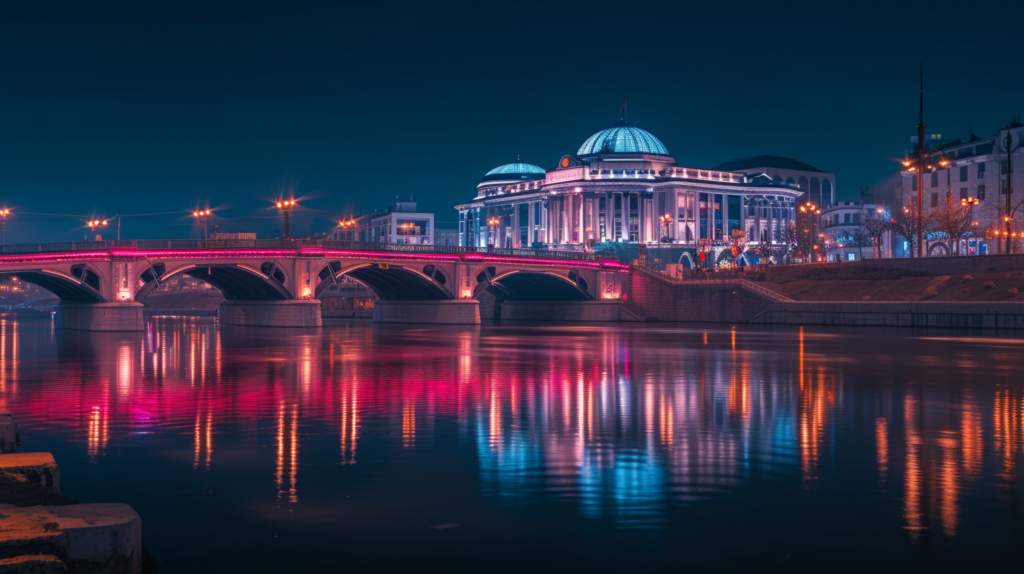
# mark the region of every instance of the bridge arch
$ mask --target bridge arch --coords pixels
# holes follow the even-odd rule
[[[433,265],[426,265],[422,271],[415,265],[395,264],[359,263],[346,266],[340,261],[330,261],[318,273],[320,279],[313,296],[318,297],[340,278],[347,276],[366,286],[382,300],[448,300],[455,299],[446,286],[453,283],[444,271]]]
[[[558,273],[530,270],[512,270],[492,275],[491,268],[487,268],[477,276],[478,283],[474,293],[474,298],[478,298],[486,291],[500,300],[521,301],[585,301],[594,299],[588,291],[588,284],[584,278],[580,276],[577,270],[571,270],[567,277]]]
[[[272,262],[263,262],[260,269],[244,264],[183,264],[167,271],[167,262],[155,262],[138,274],[137,279],[139,287],[135,296],[135,301],[140,301],[159,286],[159,284],[180,274],[185,274],[205,282],[218,289],[226,300],[243,301],[274,301],[295,299],[285,286],[286,278],[285,271]],[[261,270],[269,264],[266,272]]]
[[[62,303],[75,304],[83,304],[102,303],[107,301],[100,293],[101,283],[100,275],[85,264],[72,266],[71,272],[78,276],[59,271],[45,268],[36,270],[4,271],[0,272],[0,277],[16,276],[21,280],[41,287],[51,292],[59,298]]]

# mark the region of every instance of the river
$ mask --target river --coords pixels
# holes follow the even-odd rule
[[[0,405],[13,411],[19,423],[23,452],[52,451],[61,467],[64,494],[85,502],[126,502],[143,516],[143,541],[165,572],[442,570],[447,571],[736,571],[757,572],[1017,570],[1024,545],[1024,503],[1017,473],[1024,461],[1024,340],[990,334],[650,324],[445,327],[340,323],[313,330],[218,327],[212,319],[153,317],[141,333],[97,333],[54,330],[49,319],[5,314],[0,319]]]

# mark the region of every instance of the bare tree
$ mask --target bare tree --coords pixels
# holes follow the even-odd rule
[[[970,207],[954,202],[951,195],[947,194],[944,204],[937,208],[931,210],[934,229],[947,235],[956,246],[956,255],[960,255],[960,241],[971,229],[971,212]],[[953,255],[952,247],[949,255]]]
[[[897,235],[905,239],[910,247],[910,256],[915,257],[914,253],[916,248],[918,229],[918,221],[916,213],[910,209],[905,207],[900,211],[896,211],[893,215],[889,222],[888,229]],[[932,210],[923,214],[923,221],[922,236],[932,231],[934,225],[933,221],[934,215]]]
[[[882,258],[882,240],[886,232],[890,230],[891,222],[886,219],[883,215],[876,212],[868,214],[863,220],[861,226],[868,237],[874,242],[876,249],[876,258]]]
[[[863,261],[863,249],[866,244],[871,242],[872,238],[868,233],[863,226],[855,228],[850,236],[857,246],[859,253],[859,259]]]
[[[781,244],[776,249],[776,254],[786,262],[789,262],[792,256],[796,251],[798,246],[797,231],[795,222],[783,227],[779,231],[779,240]]]

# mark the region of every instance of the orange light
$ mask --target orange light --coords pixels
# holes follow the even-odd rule
[[[913,172],[916,170],[916,167],[912,167],[908,168],[908,171]]]
[[[911,166],[911,162],[908,160],[904,160],[902,163],[904,167],[908,167],[909,168]]]

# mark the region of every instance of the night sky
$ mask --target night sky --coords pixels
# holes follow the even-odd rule
[[[970,124],[978,135],[989,135],[1024,109],[1024,2],[923,3],[910,9],[897,3],[817,2],[804,6],[733,2],[647,4],[640,2],[351,4],[294,0],[218,6],[205,2],[140,2],[118,7],[66,6],[49,2],[4,2],[0,12],[0,202],[12,208],[9,243],[84,239],[83,221],[90,215],[162,214],[124,219],[123,238],[188,237],[198,233],[187,214],[199,206],[216,208],[221,231],[254,231],[271,238],[281,226],[269,201],[292,194],[302,202],[297,231],[325,231],[341,216],[381,208],[410,195],[442,225],[458,221],[453,205],[470,200],[483,173],[517,158],[548,168],[619,115],[621,97],[628,93],[629,119],[658,136],[681,165],[708,168],[732,158],[761,154],[795,157],[836,174],[840,199],[856,199],[860,186],[875,185],[896,171],[917,122],[917,64],[924,58],[928,132],[966,139]]]

